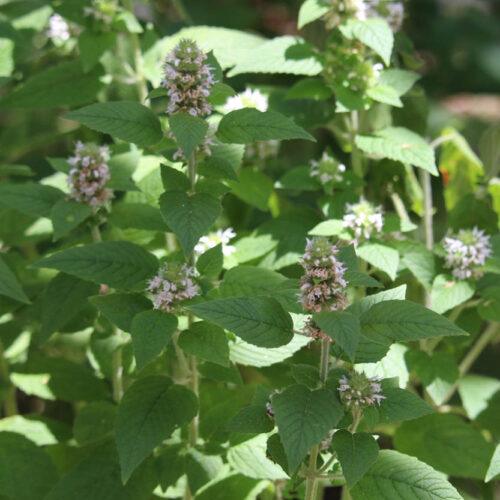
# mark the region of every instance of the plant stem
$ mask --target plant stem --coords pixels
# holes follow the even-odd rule
[[[317,459],[319,452],[319,448],[320,444],[313,447],[310,456],[310,460],[307,479],[306,484],[306,491],[305,500],[316,500],[317,487],[316,474],[316,467]]]
[[[321,344],[321,349],[320,372],[320,379],[322,383],[325,383],[327,379],[328,373],[329,352],[330,346],[330,339],[322,339]]]
[[[142,54],[140,42],[138,35],[134,32],[129,32],[129,35],[133,50],[133,57],[136,86],[138,94],[139,100],[141,103],[145,103],[148,93],[147,84],[146,80],[142,74],[141,70],[142,62]],[[124,4],[125,8],[133,14],[134,13],[133,9],[132,0],[124,0]]]
[[[92,238],[94,243],[101,242],[102,242],[102,239],[98,224],[92,224],[91,227],[91,232]]]
[[[359,130],[359,115],[357,111],[351,111],[350,133],[351,153],[351,160],[353,171],[359,178],[363,180],[364,176],[362,161],[362,157],[360,152],[356,144],[356,136]],[[363,188],[361,185],[359,194],[362,196],[363,194]]]
[[[12,384],[10,380],[8,366],[4,356],[4,348],[2,343],[0,340],[0,381],[9,387],[4,394],[3,402],[3,406],[4,412],[6,417],[13,416],[18,414],[18,410],[16,396],[16,388]]]
[[[459,378],[453,385],[444,399],[441,404],[441,406],[447,403],[451,398],[455,392],[458,386],[458,381],[465,375],[466,375],[474,363],[483,351],[500,331],[500,325],[497,323],[493,323],[488,326],[485,331],[481,334],[476,342],[460,363],[459,368]]]

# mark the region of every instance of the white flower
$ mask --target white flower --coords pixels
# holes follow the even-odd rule
[[[49,28],[46,35],[50,38],[59,38],[60,40],[67,41],[70,37],[69,26],[67,22],[58,14],[53,14],[49,19]]]
[[[310,161],[311,168],[310,173],[310,177],[318,177],[321,183],[325,184],[332,181],[342,182],[343,178],[342,174],[346,171],[345,165],[340,163],[331,156],[329,155],[327,151],[324,151],[319,161],[313,160]]]
[[[376,207],[363,198],[361,198],[360,202],[356,204],[347,204],[346,208],[347,212],[343,219],[343,227],[346,228],[351,229],[354,234],[357,243],[364,239],[369,239],[373,233],[378,233],[382,231],[384,220],[381,207],[380,206]]]
[[[258,89],[253,90],[247,87],[244,92],[228,98],[224,106],[225,113],[245,108],[254,108],[263,112],[267,111],[268,107],[268,98],[261,93]]]
[[[445,267],[452,269],[452,274],[456,279],[464,280],[472,277],[477,278],[482,275],[482,271],[476,268],[484,265],[487,258],[492,255],[492,249],[489,235],[485,235],[483,231],[475,227],[471,230],[460,230],[458,235],[453,235],[444,239],[443,247],[446,252],[445,263]]]
[[[215,232],[202,237],[200,239],[194,248],[195,253],[199,255],[221,243],[222,245],[222,251],[224,256],[228,256],[235,252],[236,248],[228,243],[232,240],[236,235],[232,227],[230,227],[226,229],[220,229]]]

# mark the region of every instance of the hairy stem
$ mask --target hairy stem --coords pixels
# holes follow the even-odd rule
[[[329,358],[330,340],[328,339],[322,339],[321,344],[321,349],[320,372],[320,378],[323,383],[325,383],[327,379],[328,373],[329,362]]]
[[[16,396],[16,388],[12,384],[10,380],[8,366],[4,356],[4,348],[2,343],[0,340],[0,382],[4,383],[2,385],[8,386],[8,388],[4,393],[3,404],[4,413],[6,417],[13,416],[18,414],[18,410]]]
[[[305,500],[316,500],[317,489],[316,472],[316,467],[317,459],[319,452],[319,448],[320,444],[313,447],[310,455],[310,459],[307,479],[306,484],[306,491]]]

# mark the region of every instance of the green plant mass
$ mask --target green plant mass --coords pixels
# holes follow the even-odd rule
[[[493,500],[500,497],[500,65],[500,8],[491,0],[0,0],[0,500]]]

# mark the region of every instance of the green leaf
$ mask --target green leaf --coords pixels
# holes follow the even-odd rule
[[[421,76],[410,71],[399,69],[387,69],[380,73],[378,81],[379,85],[388,86],[395,90],[398,96],[406,94],[420,77]]]
[[[22,435],[39,446],[53,445],[59,442],[68,440],[72,438],[71,429],[65,423],[40,415],[29,415],[23,416],[19,415],[15,415],[10,417],[5,417],[0,420],[0,433],[7,431]]]
[[[83,69],[86,72],[92,69],[100,59],[103,54],[115,44],[116,38],[116,33],[111,31],[98,33],[87,29],[82,32],[78,38],[78,46]]]
[[[221,211],[221,203],[213,196],[206,193],[199,193],[191,195],[181,191],[167,191],[160,196],[160,209],[163,217],[169,226],[179,239],[184,250],[184,253],[187,257],[192,251],[199,239],[214,223]]]
[[[159,355],[169,342],[177,327],[177,318],[172,314],[157,310],[152,310],[137,313],[133,318],[131,331],[133,347],[138,370],[140,370]]]
[[[48,357],[30,360],[27,364],[16,366],[11,373],[11,379],[14,385],[27,394],[50,400],[61,400],[69,402],[88,401],[106,399],[109,395],[107,384],[101,379],[97,378],[88,366],[82,365],[62,358]]]
[[[111,434],[114,430],[116,415],[116,406],[110,402],[104,401],[96,401],[88,404],[78,409],[73,426],[73,432],[75,440],[81,445],[87,444],[103,438]]]
[[[483,297],[477,309],[480,316],[485,319],[494,322],[500,322],[500,286],[495,286],[486,288],[482,293]]]
[[[188,159],[203,140],[208,129],[208,123],[201,118],[189,115],[185,113],[179,113],[169,117],[169,124],[172,132],[176,140],[183,152],[185,157]]]
[[[280,437],[287,456],[290,471],[295,472],[311,448],[327,436],[329,431],[334,428],[341,418],[344,412],[342,406],[330,390],[322,389],[313,391],[302,385],[292,385],[272,397],[271,402],[279,432]]]
[[[62,62],[37,73],[22,84],[16,87],[14,91],[4,96],[0,103],[0,109],[17,109],[21,108],[28,109],[57,107],[61,106],[70,107],[81,105],[92,101],[105,84],[100,80],[104,72],[102,66],[98,66],[86,73],[82,73],[81,65],[79,59],[67,62]],[[75,82],[78,82],[78,89],[75,89]]]
[[[396,422],[415,419],[433,413],[433,409],[429,406],[420,398],[411,392],[397,387],[392,387],[383,389],[383,395],[387,398],[382,401],[379,409],[380,417],[380,421],[385,423]]]
[[[500,379],[473,374],[468,374],[458,380],[458,392],[462,401],[463,405],[468,417],[473,420],[485,410],[488,408],[490,401],[495,394],[500,391]]]
[[[5,78],[11,75],[15,65],[13,55],[15,44],[13,40],[6,38],[0,38],[0,78]]]
[[[473,296],[475,291],[474,285],[464,280],[455,280],[449,276],[441,274],[441,275],[436,276],[432,285],[431,296],[431,308],[438,313],[441,314],[465,302]]]
[[[186,309],[198,316],[214,323],[232,332],[247,342],[260,347],[278,347],[289,343],[293,336],[293,323],[290,316],[275,299],[264,297],[232,297],[208,301],[190,306]]]
[[[480,140],[480,154],[484,167],[485,172],[491,177],[494,177],[500,167],[500,127],[497,123],[485,131]]]
[[[350,20],[345,24],[340,26],[343,35],[351,39],[356,39],[372,49],[381,57],[387,66],[389,65],[394,42],[394,35],[389,25],[385,19],[376,17],[363,20]]]
[[[231,363],[228,367],[213,363],[209,362],[205,362],[199,366],[199,372],[205,377],[218,382],[227,382],[233,384],[239,385],[243,385],[243,381],[241,377],[240,373],[238,369],[235,365]]]
[[[331,7],[322,3],[321,0],[305,0],[302,4],[299,11],[297,27],[299,30],[308,24],[318,19],[326,13],[331,9]]]
[[[273,111],[261,112],[254,108],[244,108],[226,114],[220,121],[216,135],[222,142],[229,143],[247,144],[258,141],[293,139],[300,139],[315,140],[311,135],[288,118],[281,114]]]
[[[186,191],[190,189],[190,182],[188,178],[185,174],[178,170],[163,164],[160,165],[162,182],[164,189],[168,191],[173,190]]]
[[[337,453],[347,485],[351,488],[356,483],[360,480],[376,461],[378,456],[379,450],[378,444],[370,434],[366,433],[358,433],[352,434],[346,430],[342,429],[335,432],[332,441],[332,447]]]
[[[397,107],[403,107],[403,103],[399,97],[397,91],[390,86],[378,84],[374,87],[369,89],[366,94],[374,100],[382,103]]]
[[[394,444],[397,449],[405,453],[410,454],[427,463],[438,470],[447,474],[458,477],[484,479],[486,474],[493,451],[493,445],[487,442],[480,431],[476,429],[456,415],[439,413],[435,413],[403,424],[398,428],[394,437]]]
[[[187,354],[193,355],[201,359],[224,366],[229,366],[229,349],[226,335],[223,329],[206,322],[195,322],[190,325],[188,330],[184,331],[179,335],[178,344]]]
[[[399,242],[398,241],[397,248],[401,256],[401,261],[415,277],[425,288],[426,290],[430,291],[436,272],[436,256],[422,244],[416,241],[407,240]]]
[[[196,494],[196,500],[224,500],[228,499],[255,500],[260,493],[268,487],[269,483],[267,480],[260,480],[251,478],[237,473],[229,475],[210,483]]]
[[[125,483],[137,467],[161,442],[170,436],[175,429],[187,423],[195,417],[198,407],[197,401],[194,394],[183,386],[175,385],[167,377],[159,376],[151,376],[139,379],[128,388],[119,404],[116,425],[116,439],[122,474],[122,479]]]
[[[280,189],[287,189],[303,191],[317,191],[321,186],[319,181],[310,175],[311,168],[307,165],[302,167],[295,167],[285,173],[274,186]]]
[[[222,179],[226,179],[234,181],[238,181],[238,176],[235,171],[230,161],[223,158],[211,156],[204,160],[201,164],[197,166],[197,172],[202,175],[209,178]]]
[[[92,207],[83,203],[71,200],[59,199],[52,208],[50,216],[54,229],[53,240],[56,241],[76,227],[92,214]]]
[[[152,206],[145,203],[118,203],[113,205],[113,209],[107,221],[120,228],[125,229],[131,228],[151,231],[168,232],[169,229],[165,223],[158,208]]]
[[[404,300],[406,296],[406,285],[401,285],[401,286],[371,295],[364,297],[347,308],[347,311],[352,313],[356,315],[360,315],[365,312],[369,310],[372,306],[378,303],[389,300]]]
[[[99,286],[93,283],[86,282],[65,273],[59,273],[49,284],[42,300],[41,314],[42,318],[42,325],[39,339],[40,343],[46,342],[53,333],[58,331],[62,328],[81,311],[88,305],[87,301],[88,297],[98,292]]]
[[[335,340],[352,360],[356,351],[361,333],[360,323],[358,318],[354,315],[348,312],[343,311],[320,312],[313,315],[314,319],[322,331]]]
[[[498,444],[494,452],[485,477],[485,482],[488,482],[500,474],[500,444]]]
[[[254,206],[263,211],[269,211],[269,201],[273,191],[273,180],[255,167],[247,167],[240,170],[238,182],[229,180],[228,184],[231,188],[233,194],[250,205]]]
[[[292,368],[292,375],[295,381],[299,384],[305,385],[311,389],[317,389],[320,383],[320,375],[319,371],[317,367],[306,364],[293,364],[291,368]]]
[[[108,102],[92,104],[74,111],[67,113],[64,118],[75,121],[97,131],[108,134],[128,142],[132,142],[144,146],[152,145],[160,141],[162,137],[162,132],[160,122],[154,113],[148,108],[134,101],[120,101],[118,102]]]
[[[392,280],[395,280],[399,263],[399,256],[398,251],[389,246],[377,243],[364,243],[357,248],[357,255],[370,264],[387,273]]]
[[[423,462],[393,450],[381,450],[376,462],[350,492],[353,500],[386,500],[390,499],[427,500],[463,500],[462,497],[452,485],[444,479],[442,475]]]
[[[222,244],[220,243],[214,247],[207,250],[197,259],[196,264],[196,268],[201,276],[213,277],[217,277],[221,273],[223,265],[223,257]]]
[[[54,464],[48,455],[31,441],[18,434],[10,432],[0,432],[0,483],[2,494],[6,499],[33,500],[39,500],[45,496],[56,482],[58,477]]]
[[[185,457],[180,453],[183,447],[183,445],[179,443],[163,447],[156,461],[157,468],[160,481],[160,486],[164,492],[169,486],[175,485],[181,476],[184,475],[185,469]]]
[[[56,269],[78,277],[82,279],[99,283],[103,283],[115,288],[129,288],[141,281],[154,275],[158,267],[158,262],[156,258],[141,247],[126,241],[106,241],[72,248],[58,252],[50,256],[35,262],[32,266],[35,267]]]
[[[346,271],[344,277],[347,281],[350,286],[362,286],[369,287],[382,288],[383,286],[381,283],[371,276],[367,274],[361,272],[355,271]]]
[[[199,489],[217,477],[223,467],[222,457],[214,455],[205,455],[197,450],[192,448],[185,454],[185,469],[190,490],[192,494],[196,494]]]
[[[109,294],[95,296],[90,298],[90,302],[112,323],[122,330],[130,333],[132,330],[132,323],[135,315],[147,310],[151,310],[151,302],[143,296],[139,294],[129,293],[113,293]]]
[[[292,86],[285,96],[285,100],[294,99],[307,99],[322,100],[329,99],[333,94],[333,90],[323,80],[315,78],[306,78],[300,80]]]
[[[248,477],[259,479],[277,480],[282,479],[288,479],[287,475],[279,465],[275,464],[266,457],[266,447],[267,439],[265,435],[260,435],[230,448],[228,452],[228,462],[234,470]]]
[[[25,293],[15,274],[6,263],[2,256],[0,254],[0,294],[11,298],[18,301],[29,304],[30,300]]]
[[[52,208],[57,201],[61,200],[64,196],[63,192],[53,187],[34,183],[10,184],[6,182],[2,182],[0,186],[0,197],[2,204],[7,206],[27,215],[38,217],[43,216],[49,216]]]
[[[106,443],[94,449],[64,476],[43,500],[66,500],[70,498],[76,500],[149,500],[158,481],[158,477],[151,463],[146,463],[136,471],[127,484],[123,484],[120,477],[120,468],[116,451],[112,443]]]
[[[278,73],[313,76],[318,74],[322,71],[322,66],[315,54],[312,47],[299,37],[285,35],[267,41],[245,52],[232,69],[227,74],[228,78],[239,74],[250,73]],[[262,56],[264,53],[266,57]]]
[[[439,174],[436,166],[434,150],[422,137],[407,129],[402,127],[389,127],[379,131],[373,136],[358,135],[356,138],[356,144],[362,151],[373,156],[383,158],[387,158],[416,166],[428,171],[435,176]]]
[[[257,433],[266,433],[272,431],[274,427],[274,423],[270,418],[267,413],[266,407],[262,405],[251,405],[241,409],[230,421],[227,425],[227,430],[231,432],[248,434]]]

